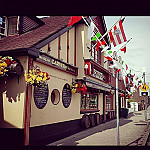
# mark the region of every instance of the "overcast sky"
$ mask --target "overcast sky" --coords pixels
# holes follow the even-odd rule
[[[131,37],[132,39],[126,46],[126,53],[124,53],[120,51],[119,50],[118,55],[122,56],[123,61],[128,65],[129,69],[131,69],[131,73],[134,74],[134,72],[136,76],[140,77],[142,76],[142,67],[146,67],[146,82],[150,82],[150,16],[126,16],[126,17],[123,23],[124,31],[126,35],[127,40],[129,40]],[[121,16],[105,16],[105,20],[107,28],[108,31],[112,26]],[[143,80],[141,77],[142,80],[143,82]]]

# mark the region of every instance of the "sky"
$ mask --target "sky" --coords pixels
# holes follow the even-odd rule
[[[123,24],[124,31],[127,39],[128,41],[131,37],[132,38],[128,44],[127,42],[126,49],[126,53],[122,52],[123,51],[118,51],[118,56],[121,56],[124,63],[128,65],[128,72],[131,68],[131,74],[134,74],[138,77],[143,81],[142,74],[143,74],[142,71],[143,67],[145,67],[146,77],[145,75],[146,82],[150,82],[150,16],[126,16],[124,21]],[[107,29],[108,30],[118,21],[121,16],[104,16]],[[114,50],[118,50],[123,44],[115,48],[114,49]]]

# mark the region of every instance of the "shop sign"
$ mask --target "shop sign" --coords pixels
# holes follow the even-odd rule
[[[73,73],[76,74],[76,68],[74,68],[74,67],[67,64],[66,63],[59,60],[55,58],[49,56],[49,57],[44,55],[40,55],[39,58],[48,63],[51,65],[55,66],[62,69]]]
[[[71,102],[71,97],[72,97],[70,85],[69,84],[65,84],[65,85],[62,92],[62,101],[65,108],[68,108]]]
[[[106,75],[105,75],[101,72],[94,68],[93,71],[93,76],[103,81],[106,81]]]
[[[47,102],[48,98],[48,92],[49,94],[48,89],[48,85],[43,85],[41,86],[35,86],[34,89],[34,100],[36,107],[40,109],[44,108]]]

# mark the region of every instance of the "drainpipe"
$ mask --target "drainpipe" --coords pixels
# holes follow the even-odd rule
[[[32,84],[31,86],[27,86],[26,89],[26,95],[25,106],[25,110],[24,125],[24,145],[29,145],[29,135],[30,125],[31,111],[31,106],[32,92]],[[28,66],[28,73],[29,71],[29,70],[33,68],[33,58],[29,57]]]

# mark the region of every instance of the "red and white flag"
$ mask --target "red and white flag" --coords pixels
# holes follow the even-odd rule
[[[113,42],[114,47],[122,43],[127,41],[124,31],[122,24],[122,21],[124,20],[119,20],[119,22],[109,31],[110,41],[111,42]]]

